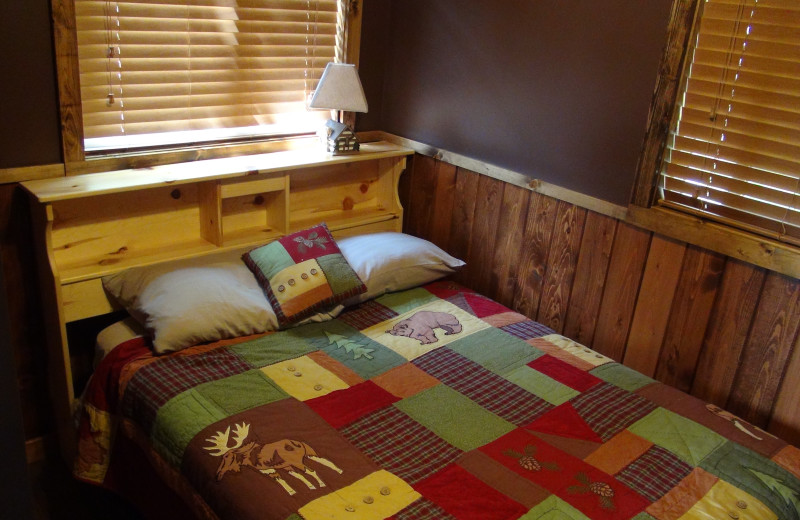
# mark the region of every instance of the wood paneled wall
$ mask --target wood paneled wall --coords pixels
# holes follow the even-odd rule
[[[661,236],[619,220],[421,155],[415,155],[401,181],[401,197],[405,210],[404,231],[431,241],[468,263],[456,280],[636,370],[730,411],[800,446],[800,281],[691,245]]]

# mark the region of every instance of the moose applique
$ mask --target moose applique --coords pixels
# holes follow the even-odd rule
[[[239,472],[242,467],[250,467],[274,479],[290,496],[297,493],[282,476],[279,470],[283,470],[306,486],[310,490],[327,486],[312,468],[306,466],[305,461],[310,460],[320,464],[340,474],[344,471],[328,459],[318,456],[312,446],[300,441],[285,439],[262,445],[252,441],[245,445],[243,444],[249,433],[250,424],[243,423],[235,426],[233,438],[233,446],[228,446],[231,429],[230,425],[224,432],[218,432],[206,440],[212,444],[204,448],[214,456],[222,458],[216,473],[217,482],[221,480],[228,471]],[[307,478],[302,473],[311,477],[316,482],[316,486]]]
[[[456,317],[452,314],[442,312],[426,311],[419,311],[408,318],[399,322],[391,329],[385,332],[395,336],[403,336],[418,340],[423,345],[434,343],[438,341],[434,331],[435,328],[440,328],[444,330],[446,335],[457,334],[462,331],[462,326]]]

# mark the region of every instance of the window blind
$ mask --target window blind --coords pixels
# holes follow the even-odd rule
[[[332,0],[75,0],[83,123],[86,151],[198,142],[263,135],[291,135],[315,131],[331,113],[307,110],[306,102],[327,63],[343,53],[337,50],[337,28],[340,42],[344,18],[339,11],[341,2]]]
[[[660,179],[660,204],[679,208],[796,244],[800,244],[800,3],[795,0],[707,0],[701,4],[694,48],[686,71],[685,86],[677,107],[673,131],[668,142]]]

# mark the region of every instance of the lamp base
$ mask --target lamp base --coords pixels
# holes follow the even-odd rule
[[[345,155],[358,153],[360,149],[360,143],[354,131],[347,125],[331,119],[326,122],[324,127],[320,129],[318,134],[320,139],[325,146],[328,153],[332,155]]]

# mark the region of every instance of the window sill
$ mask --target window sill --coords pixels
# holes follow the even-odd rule
[[[626,221],[662,235],[696,245],[800,280],[800,248],[761,236],[665,208],[659,207],[644,208],[636,205],[629,205]]]
[[[147,151],[91,158],[80,161],[66,163],[65,167],[67,176],[117,170],[145,168],[162,165],[228,157],[306,149],[315,146],[319,140],[314,136],[301,136],[299,137],[264,140],[235,144],[216,144],[157,151]]]

